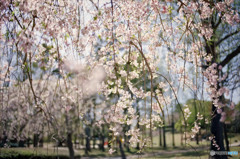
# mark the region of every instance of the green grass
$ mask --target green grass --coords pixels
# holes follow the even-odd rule
[[[132,148],[132,153],[127,153],[125,154],[130,156],[133,155],[137,157],[137,158],[146,159],[165,159],[163,158],[170,159],[186,159],[184,158],[189,159],[191,158],[196,159],[203,159],[208,158],[209,152],[209,150],[198,150],[196,151],[192,149],[185,147],[187,148],[169,148],[165,149],[161,148],[156,148],[156,147],[152,149],[146,149],[142,154],[137,156],[136,150]],[[13,158],[18,156],[19,155],[26,157],[37,156],[42,158],[51,157],[55,157],[59,155],[60,159],[64,159],[68,158],[68,152],[66,148],[58,150],[58,154],[57,152],[52,150],[48,150],[45,148],[1,148],[0,151],[0,158],[4,158],[9,157]],[[106,153],[99,150],[95,149],[89,153],[89,157],[103,157],[116,156],[120,156],[120,152],[116,153],[113,155],[109,155],[106,149]],[[86,156],[83,150],[76,150],[75,152],[75,156]],[[239,151],[240,147],[233,147],[232,146],[231,151]],[[236,159],[240,157],[240,155],[238,156],[233,156],[232,159]],[[149,155],[151,157],[144,157],[145,155]],[[185,150],[189,152],[182,152],[180,151]]]
[[[196,151],[198,152],[193,151],[192,152],[188,152],[173,154],[169,154],[157,155],[153,157],[149,157],[143,158],[141,159],[176,159],[174,158],[179,159],[196,159],[194,158],[203,159],[208,158],[208,154],[210,154],[206,151]]]
[[[68,158],[68,151],[66,150],[62,150],[57,152],[57,151],[52,150],[44,148],[1,148],[0,151],[0,158],[17,158],[19,157],[24,158],[37,157],[44,158],[55,157],[59,156],[61,158]]]
[[[58,150],[58,152],[53,150],[54,149],[38,148],[1,148],[0,153],[0,155],[6,153],[12,154],[16,153],[20,153],[24,155],[43,155],[41,154],[48,155],[66,155],[68,154],[68,150],[67,149],[62,150]]]
[[[0,159],[3,158],[10,157],[15,158],[20,155],[23,156],[29,157],[34,156],[39,156],[43,158],[47,156],[52,157],[60,156],[62,158],[68,158],[69,153],[67,148],[65,147],[61,147],[59,148],[54,148],[56,149],[51,148],[47,149],[48,148],[0,148]],[[117,156],[121,156],[120,151],[111,155],[108,153],[108,149],[105,149],[105,152],[103,152],[98,149],[92,149],[92,151],[87,155],[86,156],[84,150],[75,150],[75,156],[79,156],[98,157],[102,157]],[[126,155],[130,155],[138,153],[137,152],[137,150],[132,148],[131,153],[125,152]]]
[[[171,151],[167,151],[169,152],[169,154],[165,154],[164,151],[162,154],[160,153],[157,155],[150,157],[143,157],[139,156],[139,158],[144,159],[204,159],[209,158],[209,154],[210,154],[209,150],[195,151],[194,150],[189,152],[175,153],[171,153]],[[232,151],[238,151],[238,152],[240,151],[240,147],[233,147],[229,150]],[[229,157],[229,159],[238,159],[240,158],[240,154],[236,155],[231,156],[233,157]],[[159,155],[160,154],[162,155]]]
[[[183,147],[185,144],[185,140],[182,141],[183,145],[181,145],[181,134],[179,133],[177,133],[174,135],[175,147]],[[197,145],[195,140],[191,140],[193,141],[190,141],[188,145],[195,146],[193,147],[198,146],[207,146],[211,143],[209,141],[205,140],[201,140],[199,141],[199,145]],[[166,135],[166,143],[167,147],[172,147],[173,140],[172,139],[172,134],[169,132],[167,132]],[[159,146],[159,136],[157,135],[153,137],[153,145],[155,146]],[[163,141],[162,142],[163,144]]]
[[[195,146],[193,147],[204,146],[210,146],[210,141],[204,140],[199,140],[199,145],[197,145],[195,140],[191,140],[193,141],[190,141],[188,145]],[[237,134],[230,133],[228,134],[229,140],[230,145],[231,143],[240,142],[240,135],[239,133]],[[181,147],[185,145],[185,140],[182,141],[183,143],[183,145],[181,145],[181,134],[180,133],[176,133],[174,136],[175,140],[175,146],[177,147]],[[169,132],[167,132],[166,135],[166,143],[167,147],[172,147],[172,134]],[[159,146],[159,136],[157,135],[153,137],[153,145],[155,146]]]
[[[228,136],[230,144],[232,143],[239,142],[240,142],[240,134],[237,134],[229,133]]]
[[[208,158],[209,152],[209,151],[203,149],[199,149],[198,148],[202,147],[206,148],[210,147],[210,141],[201,141],[199,145],[196,145],[196,141],[190,141],[191,146],[187,145],[185,146],[181,146],[180,138],[180,134],[175,134],[175,147],[172,147],[172,136],[170,133],[166,133],[166,137],[167,147],[165,150],[163,147],[159,147],[159,138],[157,134],[153,138],[153,143],[154,147],[152,148],[145,148],[142,152],[143,155],[150,154],[158,154],[154,157],[147,157],[146,159],[157,158],[155,159],[162,158],[171,158],[169,159],[178,158],[188,158]],[[6,158],[10,156],[15,157],[20,155],[28,157],[33,156],[39,156],[43,158],[47,156],[56,157],[56,156],[60,156],[60,158],[67,158],[69,154],[68,153],[68,149],[65,147],[54,148],[50,146],[47,148],[0,148],[0,159],[2,158]],[[120,151],[117,152],[112,155],[108,154],[108,150],[106,147],[105,152],[103,152],[98,149],[92,149],[88,156],[91,157],[103,157],[116,156],[120,156]],[[229,134],[229,139],[230,143],[239,142],[240,140],[240,134]],[[84,152],[84,150],[75,150],[75,156],[86,156]],[[133,155],[137,155],[137,150],[133,148],[132,147],[131,152],[132,153],[125,152],[125,154],[129,156]],[[240,151],[240,147],[230,147],[230,151]],[[240,157],[240,155],[238,156],[233,156],[233,159],[236,159]],[[189,152],[182,152],[182,150],[186,150]],[[140,155],[139,158],[145,158]],[[197,152],[193,149],[198,149]],[[53,144],[48,144],[51,145]]]

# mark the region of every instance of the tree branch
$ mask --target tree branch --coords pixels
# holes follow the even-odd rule
[[[221,65],[223,67],[227,64],[235,57],[240,53],[240,46],[238,46],[236,50],[234,50],[231,54],[227,55],[225,59],[221,62],[218,64]]]
[[[92,1],[94,0],[89,0],[94,6],[97,10],[99,9],[97,5]]]
[[[223,38],[219,40],[216,44],[216,46],[217,46],[225,40],[230,37],[238,33],[239,33],[240,30],[236,30],[236,31],[227,35]]]
[[[18,19],[14,13],[14,17],[21,29],[23,29],[23,27]],[[12,13],[13,11],[9,5],[9,8]]]

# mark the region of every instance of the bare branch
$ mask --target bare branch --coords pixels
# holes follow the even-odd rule
[[[14,17],[21,29],[23,29],[23,27],[18,19],[14,13]],[[9,5],[9,8],[12,13],[13,11]]]
[[[98,11],[98,6],[92,1],[94,0],[89,0],[94,6]]]
[[[219,40],[216,44],[216,46],[217,46],[225,40],[234,35],[239,33],[240,30],[236,30],[236,31],[227,35],[223,38]]]
[[[223,67],[227,64],[235,57],[240,53],[240,46],[238,46],[236,50],[234,50],[231,54],[227,55],[225,59],[221,62],[218,64],[221,65]]]

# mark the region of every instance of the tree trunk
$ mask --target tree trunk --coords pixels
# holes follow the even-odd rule
[[[67,133],[67,147],[68,145],[70,159],[74,159],[74,151],[72,141],[72,133],[68,132],[70,133]]]
[[[86,142],[85,153],[87,154],[89,154],[87,153],[91,151],[90,144],[90,137],[87,136],[86,138]]]
[[[172,146],[175,147],[175,143],[174,132],[175,134],[174,127],[174,122],[172,122]]]
[[[183,146],[183,137],[182,130],[182,126],[180,126],[180,130],[181,138],[181,146]]]
[[[225,123],[223,123],[224,132],[224,136],[226,145],[226,150],[229,151],[230,151],[229,146],[229,142],[227,132],[227,128]]]
[[[223,123],[220,122],[221,114],[218,114],[216,109],[217,109],[212,103],[212,110],[213,114],[211,124],[211,132],[214,136],[214,138],[215,139],[211,140],[211,150],[214,151],[225,151],[223,140]],[[210,158],[219,159],[227,159],[227,156],[225,155],[215,155]],[[213,145],[215,141],[217,145]]]
[[[122,142],[120,138],[118,140],[120,152],[121,153],[121,157],[122,159],[126,159],[126,157],[122,146]]]
[[[195,115],[195,119],[197,122],[197,111],[196,98],[196,92],[194,95],[194,103]],[[199,145],[199,141],[198,132],[196,135],[196,144]]]
[[[124,134],[124,147],[126,148],[127,152],[131,152],[130,149],[129,144],[129,140],[130,136],[125,135],[125,133]],[[124,131],[127,132],[130,128],[127,124],[125,128],[127,129]]]
[[[105,151],[105,147],[104,146],[105,142],[105,138],[104,134],[101,134],[101,142],[100,147],[103,152]]]
[[[102,142],[102,150],[104,153],[105,150],[105,146],[104,148],[105,144],[104,146],[105,142],[105,125],[103,125],[102,130],[102,134],[101,138]]]
[[[137,127],[139,130],[140,126],[139,121],[140,114],[138,104],[137,106],[137,116],[138,114],[137,123]],[[137,145],[136,149],[139,150],[140,150],[140,146],[138,141],[137,144]],[[150,129],[150,131],[151,131],[151,130]],[[151,141],[152,141],[152,140],[151,139]]]
[[[43,139],[44,141],[44,126],[42,124],[42,128],[41,135],[38,136],[40,136],[39,141],[39,145],[37,146],[42,147],[43,147],[43,141],[44,143]]]
[[[163,119],[163,126],[164,124],[163,129],[163,147],[166,148],[167,147],[166,144],[166,140],[165,127],[165,119]]]
[[[72,140],[72,132],[69,121],[67,113],[65,117],[66,120],[65,120],[67,128],[67,146],[69,151],[69,155],[70,159],[74,159],[74,152]]]
[[[85,149],[85,153],[88,154],[88,152],[92,151],[91,150],[90,139],[91,135],[91,131],[88,125],[85,129],[86,139],[86,143],[85,147],[86,145]]]
[[[160,126],[159,128],[159,146],[162,147],[162,134],[161,131],[162,133],[162,128]]]
[[[95,149],[96,141],[96,137],[95,128],[93,128],[93,149]]]
[[[39,135],[38,134],[34,134],[33,137],[33,147],[38,147],[39,137]]]
[[[220,122],[221,114],[218,114],[217,112],[217,108],[212,103],[212,113],[211,128],[211,132],[215,139],[211,140],[211,145],[210,149],[213,151],[225,151],[223,140],[223,123]],[[211,43],[209,44],[206,40],[206,44],[205,48],[208,55],[212,55],[213,57],[211,63],[218,63],[217,59],[219,58],[219,54],[216,53],[216,46],[214,41]],[[215,156],[210,156],[210,158],[219,159],[227,159],[227,156],[225,155],[213,155]],[[218,81],[217,86],[218,90],[220,86],[220,84]],[[215,143],[214,142],[216,142],[217,146],[216,145],[212,145]],[[219,99],[221,103],[221,96]],[[212,100],[214,100],[213,98]],[[210,66],[210,63],[209,64]],[[218,73],[219,75],[219,72]]]
[[[95,149],[96,142],[96,138],[97,134],[96,136],[97,132],[96,128],[97,127],[93,126],[93,149]],[[95,103],[93,108],[95,109],[93,109],[94,113],[93,111],[94,115],[94,118],[92,122],[92,126],[93,124],[96,120],[96,105]]]
[[[126,135],[126,131],[127,133],[130,128],[130,126],[126,124],[124,124],[124,147],[126,148],[127,152],[130,152],[129,141],[129,136]],[[127,113],[127,109],[124,110],[124,115],[128,114]],[[137,121],[139,125],[139,118]]]

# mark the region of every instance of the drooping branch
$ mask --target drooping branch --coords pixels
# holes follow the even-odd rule
[[[177,95],[172,85],[167,78],[163,75],[157,72],[153,72],[156,74],[162,77],[166,80],[170,87],[173,92],[173,93],[178,104],[181,112],[184,118],[184,122],[186,126],[186,122],[187,123],[184,115],[184,111],[183,111],[179,101],[177,97]]]
[[[150,105],[151,103],[150,114],[150,130],[153,130],[152,129],[152,115],[153,99],[153,73],[149,63],[148,62],[148,61],[144,54],[142,50],[142,47],[140,48],[134,43],[131,41],[130,40],[129,44],[133,45],[140,53],[142,56],[149,71],[150,75],[151,91],[151,98]],[[150,131],[151,143],[153,148],[152,132],[152,131]],[[139,44],[141,45],[140,42]]]
[[[135,48],[139,51],[143,58],[150,73],[150,76],[152,76],[152,71],[150,66],[147,60],[147,59],[140,48],[134,43],[131,41],[130,40],[130,44],[134,46],[135,46]]]
[[[99,9],[97,5],[97,4],[94,3],[93,0],[89,0],[94,6],[96,9],[97,11]]]

